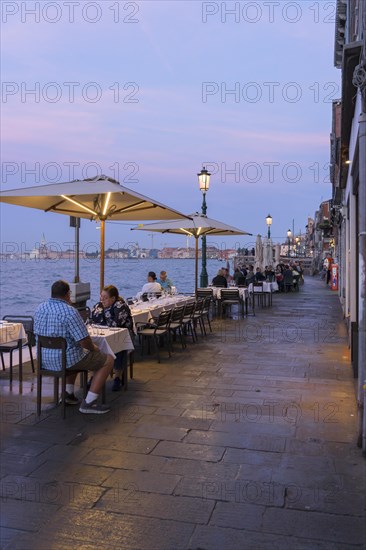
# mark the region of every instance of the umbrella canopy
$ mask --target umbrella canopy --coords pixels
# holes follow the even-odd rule
[[[279,243],[278,242],[275,246],[275,262],[277,266],[280,262],[280,252],[281,248]]]
[[[151,232],[182,234],[195,237],[196,242],[195,261],[195,290],[197,290],[198,278],[198,241],[199,237],[210,235],[228,236],[231,235],[252,235],[252,234],[208,217],[198,213],[189,214],[184,220],[174,220],[149,224],[140,224],[133,229],[145,230]]]
[[[255,249],[255,269],[259,267],[262,271],[263,267],[263,246],[260,233],[259,235],[258,233],[256,240]]]
[[[272,242],[271,238],[264,238],[263,245],[263,266],[272,266],[273,264],[273,249]]]
[[[104,283],[105,220],[121,220],[130,221],[186,218],[185,215],[171,208],[121,185],[115,180],[102,175],[90,179],[18,189],[0,192],[0,202],[33,208],[66,215],[93,220],[101,220],[101,251],[100,284],[102,290]]]

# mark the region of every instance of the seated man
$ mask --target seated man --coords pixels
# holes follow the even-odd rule
[[[150,271],[147,278],[148,282],[143,285],[142,290],[142,294],[147,293],[161,293],[162,289],[161,285],[157,282],[157,278],[155,272]]]
[[[215,286],[223,287],[227,288],[227,280],[223,271],[223,269],[219,269],[216,276],[212,279],[212,285]]]
[[[167,275],[166,271],[161,271],[160,274],[160,278],[156,280],[161,286],[163,290],[170,292],[170,291],[173,285],[174,286],[172,281],[167,277]]]
[[[248,285],[254,282],[256,282],[255,274],[254,272],[254,268],[251,264],[248,269],[248,270],[246,278],[246,284]]]
[[[289,292],[293,290],[293,273],[291,267],[288,265],[286,265],[284,270],[283,273],[283,282],[285,290],[285,292]]]
[[[261,271],[259,267],[256,268],[255,278],[256,282],[260,282],[265,281],[266,278],[265,277]]]
[[[237,286],[241,285],[239,286],[245,285],[245,281],[246,279],[242,272],[241,272],[239,268],[236,268],[234,274],[234,281]]]
[[[251,264],[248,268],[247,277],[246,275],[245,281],[247,285],[250,285],[251,283],[255,283],[255,277],[254,268]]]
[[[70,303],[70,288],[67,282],[60,280],[53,283],[51,290],[51,298],[39,305],[35,313],[35,330],[36,335],[65,338],[67,343],[66,357],[67,367],[70,373],[66,380],[66,403],[75,405],[80,403],[74,394],[74,384],[77,373],[72,374],[73,370],[85,369],[93,371],[94,375],[90,390],[80,406],[79,411],[85,414],[103,414],[109,412],[110,408],[97,402],[100,393],[106,380],[111,372],[114,361],[113,357],[101,352],[91,339],[79,313]],[[42,355],[44,368],[55,371],[60,369],[60,350],[46,349]]]

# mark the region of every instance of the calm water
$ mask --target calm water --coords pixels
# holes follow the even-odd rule
[[[59,260],[4,260],[0,261],[0,318],[7,314],[25,314],[33,315],[38,304],[50,296],[50,288],[53,282],[59,279],[63,279],[72,282],[74,278],[74,262],[66,259]],[[135,260],[111,259],[105,261],[105,284],[111,284],[116,285],[123,297],[133,296],[140,291],[147,278],[148,271],[154,271],[159,275],[160,271],[165,269],[179,292],[194,292],[194,260],[151,260],[145,259]],[[91,298],[87,304],[92,307],[99,299],[99,260],[80,260],[80,276],[81,282],[91,282]],[[217,260],[208,260],[207,267],[209,282],[216,274],[218,269],[226,264]],[[201,270],[201,260],[199,260],[199,275]]]

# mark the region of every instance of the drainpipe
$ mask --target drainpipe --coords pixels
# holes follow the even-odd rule
[[[362,52],[360,63],[355,69],[353,77],[353,84],[359,88],[361,95],[361,106],[362,112],[359,119],[359,130],[358,134],[359,146],[359,160],[358,213],[359,229],[358,233],[359,245],[359,270],[358,323],[358,361],[359,367],[358,390],[358,405],[360,409],[360,417],[361,423],[358,443],[362,450],[363,455],[366,457],[366,405],[365,401],[366,387],[366,207],[365,209],[366,201],[366,78],[365,74],[366,66],[366,40],[364,37],[363,54]],[[366,29],[366,11],[364,17],[364,29]]]
[[[363,107],[364,112],[360,115],[359,124],[359,183],[358,198],[359,210],[358,214],[359,220],[359,295],[358,300],[359,304],[358,311],[358,316],[359,320],[358,327],[358,360],[359,368],[358,391],[358,401],[359,405],[363,411],[362,434],[362,452],[366,457],[366,408],[365,404],[366,382],[366,207],[365,209],[366,201],[366,111]]]

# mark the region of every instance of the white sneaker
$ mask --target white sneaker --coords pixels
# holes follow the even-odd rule
[[[84,399],[81,404],[79,409],[79,413],[80,412],[84,414],[104,414],[110,411],[110,407],[106,405],[100,404],[95,400],[90,403],[87,403],[85,399]]]

